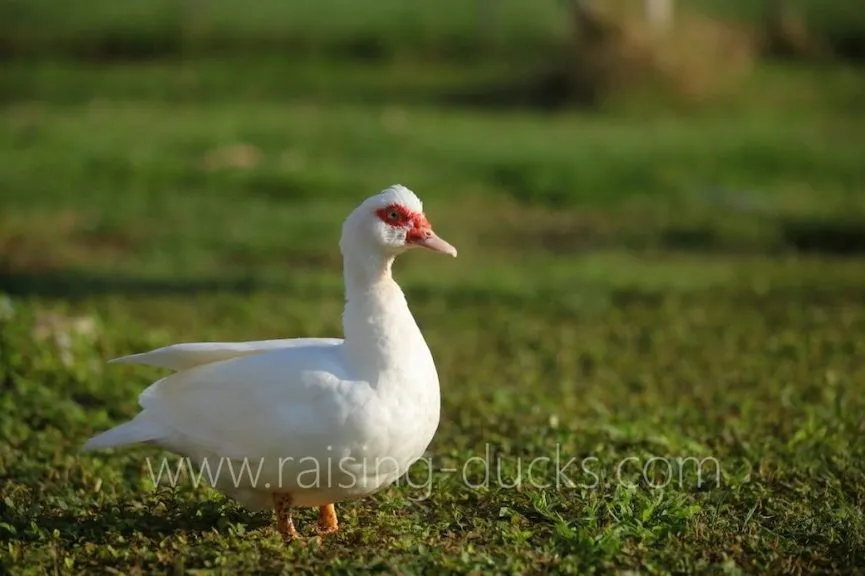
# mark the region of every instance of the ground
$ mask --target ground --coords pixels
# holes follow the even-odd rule
[[[699,111],[563,113],[475,109],[444,104],[435,96],[466,74],[443,65],[416,79],[411,65],[346,65],[345,74],[317,75],[312,64],[203,60],[102,65],[50,61],[8,63],[0,131],[0,568],[15,574],[174,571],[338,572],[385,571],[416,574],[437,567],[460,572],[849,573],[865,564],[863,397],[865,390],[865,120],[861,72],[836,65],[807,70],[781,65],[761,69],[741,102]],[[398,484],[366,500],[338,505],[340,532],[316,538],[317,509],[294,514],[301,538],[286,547],[272,528],[273,515],[251,513],[185,477],[175,486],[154,486],[153,467],[169,455],[151,448],[80,454],[85,439],[137,413],[137,395],[161,370],[105,364],[106,359],[175,342],[340,335],[342,298],[338,237],[341,220],[363,198],[397,181],[416,190],[436,231],[459,249],[457,260],[419,252],[402,257],[394,269],[436,359],[442,387],[442,421],[427,455]]]

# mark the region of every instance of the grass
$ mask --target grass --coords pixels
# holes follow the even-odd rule
[[[254,10],[239,10],[236,4],[222,0],[177,3],[163,0],[136,5],[119,5],[101,0],[91,1],[60,19],[56,0],[21,2],[13,0],[0,8],[0,14],[5,15],[2,36],[7,51],[20,55],[67,53],[85,57],[116,55],[137,57],[159,55],[259,52],[263,49],[302,51],[309,54],[350,55],[366,59],[394,58],[420,54],[449,58],[465,58],[475,54],[508,53],[518,56],[523,50],[542,51],[565,32],[561,18],[563,6],[555,0],[544,0],[531,4],[514,0],[506,0],[486,4],[448,0],[444,3],[423,1],[410,5],[392,0],[359,4],[342,0],[329,0],[325,3],[304,1],[289,4],[268,0],[258,3]],[[323,12],[332,17],[322,19]]]
[[[144,3],[118,3],[107,0],[82,0],[72,12],[56,0],[8,0],[0,6],[0,53],[14,56],[62,54],[84,58],[146,58],[184,55],[195,56],[244,52],[258,55],[262,50],[358,58],[363,60],[400,59],[422,56],[453,61],[491,57],[519,59],[525,55],[546,56],[568,36],[567,17],[568,3],[561,0],[498,0],[494,1],[422,0],[408,5],[398,0],[382,0],[374,2],[349,2],[345,0],[300,1],[287,3],[270,0],[257,1],[255,10],[246,10],[227,0],[186,1],[154,0]],[[804,18],[811,33],[852,57],[862,59],[861,35],[865,22],[857,0],[787,0],[787,4]],[[694,0],[680,4],[760,28],[766,15],[765,3],[746,0]],[[641,0],[626,0],[623,4],[639,5]]]
[[[541,114],[457,106],[445,96],[508,70],[493,62],[464,66],[355,63],[238,58],[91,65],[55,58],[7,62],[0,89],[0,439],[0,572],[21,574],[105,572],[428,572],[439,568],[462,573],[852,573],[865,562],[863,411],[865,295],[865,152],[861,70],[763,66],[733,102],[702,110],[656,109],[651,101],[600,113]],[[367,500],[339,505],[342,532],[329,539],[306,537],[285,548],[270,529],[269,515],[253,515],[207,489],[154,487],[146,461],[166,455],[149,448],[83,455],[77,452],[86,438],[135,414],[138,394],[160,371],[104,364],[106,359],[175,342],[339,335],[342,294],[337,240],[342,219],[360,199],[395,181],[418,191],[438,232],[461,250],[457,260],[410,253],[395,270],[436,359],[442,385],[442,421],[428,455],[410,474],[416,488],[405,481]],[[298,528],[309,535],[315,516],[302,510]],[[492,459],[488,486],[476,459]],[[535,466],[532,486],[525,467],[542,456],[553,460]],[[573,487],[556,474],[556,455],[565,469]]]

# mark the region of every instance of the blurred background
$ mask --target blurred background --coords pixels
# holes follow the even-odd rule
[[[73,9],[51,0],[5,1],[0,8],[4,150],[0,185],[3,284],[14,291],[49,290],[57,275],[128,275],[241,277],[252,283],[271,273],[297,275],[335,269],[338,221],[360,199],[396,181],[410,186],[429,204],[432,219],[464,249],[466,266],[492,262],[500,251],[507,266],[516,250],[569,255],[600,249],[857,251],[865,245],[862,212],[865,13],[851,0],[730,1],[726,0],[566,0],[261,1],[249,8],[228,0],[81,1]]]
[[[380,556],[407,566],[518,572],[565,562],[579,574],[629,565],[684,572],[719,566],[727,573],[827,573],[861,568],[865,538],[862,426],[865,341],[865,11],[860,0],[215,0],[0,0],[0,427],[1,533],[10,539],[7,562],[75,567],[171,567],[175,557],[251,570],[269,561],[277,572],[288,556],[314,564],[375,563]],[[636,492],[470,491],[438,481],[433,504],[404,506],[400,490],[341,508],[345,553],[330,555],[314,547],[246,549],[267,537],[210,533],[217,523],[250,523],[249,518],[195,492],[160,496],[146,486],[140,457],[73,457],[84,439],[137,413],[136,396],[154,373],[104,367],[107,358],[183,341],[341,335],[342,283],[338,241],[342,220],[361,200],[395,182],[416,190],[436,231],[459,249],[458,260],[416,252],[400,259],[395,270],[436,359],[443,390],[442,425],[430,451],[455,468],[488,446],[507,457],[563,453],[598,456],[602,465],[629,456],[712,456],[724,463],[723,487]]]

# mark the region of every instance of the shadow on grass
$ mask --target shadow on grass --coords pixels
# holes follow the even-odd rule
[[[488,109],[511,110],[526,109],[549,112],[561,111],[570,107],[589,108],[599,105],[597,97],[586,90],[580,90],[574,87],[572,82],[562,71],[555,68],[547,68],[519,76],[443,91],[432,100],[448,106],[483,110]]]
[[[15,529],[18,540],[34,542],[42,541],[56,530],[62,543],[73,543],[79,541],[107,541],[110,534],[119,534],[127,538],[136,533],[152,539],[163,538],[175,533],[199,533],[224,529],[227,524],[244,524],[249,531],[269,527],[273,519],[269,513],[251,513],[237,507],[226,507],[217,501],[191,502],[172,501],[166,509],[155,512],[143,507],[137,508],[123,508],[116,506],[102,508],[31,515],[13,513],[5,521]],[[34,524],[40,530],[33,530]]]
[[[508,230],[509,244],[517,237],[515,249],[531,249],[565,257],[607,248],[622,248],[639,253],[646,250],[684,251],[708,254],[721,253],[776,255],[780,253],[799,253],[830,257],[859,257],[865,254],[865,219],[856,215],[830,218],[782,218],[756,219],[748,224],[727,230],[718,227],[714,221],[694,223],[674,223],[643,231],[611,228],[584,222],[574,225],[534,231],[521,235]],[[276,280],[251,275],[201,278],[143,277],[73,269],[37,270],[18,270],[0,261],[0,292],[19,297],[39,297],[75,300],[107,295],[140,296],[189,296],[218,293],[245,296],[267,291],[290,292],[297,296],[321,296],[322,286],[294,282],[291,277]],[[405,292],[420,300],[445,300],[454,305],[478,305],[492,298],[499,304],[526,305],[530,302],[555,307],[561,292],[559,287],[540,280],[537,284],[511,290],[490,282],[480,285],[463,284],[405,285]],[[642,298],[652,297],[653,290],[637,290]],[[618,290],[609,286],[608,296],[618,296]],[[332,288],[341,292],[342,287],[335,283]]]
[[[839,255],[865,254],[865,223],[853,218],[846,220],[823,221],[817,220],[792,220],[782,223],[781,232],[784,243],[800,252],[808,252]]]
[[[135,296],[191,296],[210,293],[228,293],[242,296],[267,291],[289,292],[296,297],[313,297],[322,295],[322,287],[298,285],[289,279],[278,281],[250,277],[242,278],[211,278],[196,280],[179,280],[167,278],[141,278],[92,273],[76,270],[58,270],[43,272],[31,272],[0,269],[0,292],[19,297],[38,297],[75,300],[108,295]],[[414,285],[403,287],[411,298],[420,301],[446,300],[453,305],[475,305],[487,302],[492,296],[498,304],[527,305],[527,299],[542,303],[550,301],[546,298],[536,299],[546,291],[540,288],[528,294],[510,292],[495,286],[484,287],[456,285],[452,287]],[[334,285],[333,289],[341,294],[343,288]]]
[[[263,281],[249,277],[227,278],[208,278],[195,280],[159,278],[149,279],[125,276],[91,273],[75,270],[62,270],[43,272],[14,271],[0,268],[0,291],[15,296],[36,296],[75,299],[108,294],[143,295],[151,296],[166,295],[192,295],[202,293],[227,292],[241,294],[248,294],[266,287]]]
[[[697,252],[713,252],[724,251],[728,247],[733,247],[739,252],[746,251],[768,253],[776,253],[780,251],[827,256],[857,256],[865,254],[865,223],[856,221],[823,221],[804,219],[802,220],[786,220],[763,227],[764,231],[768,228],[775,228],[768,234],[755,234],[750,238],[737,238],[710,226],[697,226],[675,225],[665,228],[660,235],[660,245],[667,248]]]

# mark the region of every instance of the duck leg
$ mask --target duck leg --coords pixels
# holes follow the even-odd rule
[[[291,515],[291,496],[287,494],[283,494],[273,493],[274,504],[277,520],[277,531],[282,536],[283,540],[287,542],[292,540],[297,534]]]
[[[330,534],[338,531],[338,521],[334,505],[333,503],[322,506],[319,507],[319,515],[318,530],[321,535]]]

